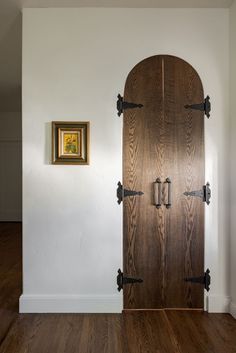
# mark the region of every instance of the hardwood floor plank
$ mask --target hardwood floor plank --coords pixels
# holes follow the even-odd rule
[[[128,351],[126,350],[122,350],[125,349],[125,341],[123,340],[122,329],[122,315],[116,314],[111,314],[109,315],[108,326],[108,352],[118,353]]]
[[[21,230],[22,228],[21,223],[10,223],[0,222],[0,343],[2,342],[10,327],[17,317],[18,315],[18,302],[21,291],[22,274],[21,273]]]
[[[123,336],[127,342],[127,350],[124,352],[135,353],[156,352],[167,353],[181,353],[178,348],[175,340],[169,328],[163,311],[136,311],[134,312],[131,311],[123,313],[124,330],[124,334]]]
[[[210,314],[187,311],[130,311],[121,314],[30,314],[18,315],[17,319],[0,347],[0,353],[99,353],[236,353],[236,321],[229,314]]]
[[[15,352],[20,353],[30,352],[39,353],[49,353],[53,352],[62,353],[73,353],[77,352],[81,353],[98,352],[114,352],[108,350],[108,321],[116,319],[114,315],[106,314],[28,314],[19,316],[0,348],[1,353]],[[115,347],[111,338],[110,346]]]
[[[16,319],[18,315],[17,313],[10,311],[12,310],[0,309],[0,348],[1,346],[1,345],[9,331],[12,325]]]
[[[236,321],[228,314],[210,314],[203,312],[167,311],[166,314],[175,335],[177,339],[182,353],[227,353],[236,353]]]

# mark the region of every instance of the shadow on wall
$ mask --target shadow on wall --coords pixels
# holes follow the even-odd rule
[[[20,112],[21,110],[21,98],[22,56],[22,16],[20,12],[18,12],[12,17],[7,16],[4,13],[0,13],[0,85],[0,111],[3,112],[11,111]]]
[[[44,164],[50,165],[51,163],[51,140],[52,130],[52,126],[51,122],[47,122],[46,124],[45,122],[45,142],[44,159]]]
[[[22,152],[21,109],[21,103],[22,51],[22,16],[20,11],[7,12],[0,12],[0,104],[0,121],[1,125],[0,134],[0,160],[1,170],[0,181],[1,185],[0,204],[1,204],[0,221],[6,221],[10,222],[15,221],[20,222],[22,219]]]

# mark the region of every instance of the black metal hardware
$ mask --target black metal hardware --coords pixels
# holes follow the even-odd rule
[[[160,208],[161,206],[161,179],[159,178],[157,178],[155,183],[154,184],[154,200],[156,208]]]
[[[192,191],[188,192],[184,192],[184,195],[187,196],[193,196],[201,198],[203,202],[206,202],[208,206],[210,204],[211,192],[210,185],[208,181],[203,187],[202,190]]]
[[[185,105],[186,110],[187,109],[191,109],[203,111],[208,118],[210,117],[211,105],[210,101],[210,97],[208,96],[207,96],[204,101],[204,102],[199,104]]]
[[[168,186],[168,196],[167,203],[165,203],[165,205],[167,209],[171,208],[171,182],[170,178],[166,178],[165,184],[166,182]]]
[[[120,183],[122,182],[118,182],[117,195],[117,199],[118,199],[117,201],[119,205],[124,199],[124,197],[131,196],[140,196],[144,194],[142,191],[126,190],[128,189],[123,188],[122,184]]]
[[[140,278],[125,277],[122,272],[119,268],[117,278],[117,285],[118,287],[117,289],[119,292],[122,288],[123,290],[123,285],[137,283],[141,283],[144,281]]]
[[[119,93],[117,97],[118,98],[117,103],[117,109],[118,113],[117,113],[119,117],[123,112],[123,111],[127,109],[142,108],[143,106],[143,104],[140,104],[128,102],[124,101],[122,96]]]
[[[208,291],[210,290],[211,278],[210,274],[210,270],[208,268],[204,274],[204,276],[196,277],[185,278],[184,280],[187,282],[198,283],[203,284],[205,289]]]

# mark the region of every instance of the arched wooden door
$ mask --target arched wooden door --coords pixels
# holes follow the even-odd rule
[[[200,284],[185,281],[185,278],[202,276],[204,272],[204,202],[198,197],[187,196],[183,193],[201,189],[205,183],[204,176],[204,112],[192,109],[188,109],[184,106],[204,101],[203,89],[201,81],[197,73],[191,65],[179,58],[167,55],[158,55],[146,59],[135,66],[129,74],[125,86],[124,97],[125,101],[143,104],[142,108],[124,110],[123,137],[123,188],[140,191],[145,194],[138,196],[125,197],[123,204],[123,263],[124,275],[129,275],[143,279],[143,283],[128,285],[124,286],[124,309],[191,308],[204,308],[204,287]],[[159,202],[162,204],[159,208],[154,205]],[[155,183],[159,177],[160,184]],[[168,197],[171,204],[168,206]]]

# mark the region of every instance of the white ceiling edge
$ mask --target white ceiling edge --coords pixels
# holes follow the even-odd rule
[[[229,8],[232,4],[234,0],[0,0],[0,11],[27,8],[60,8],[99,7],[132,8]]]

